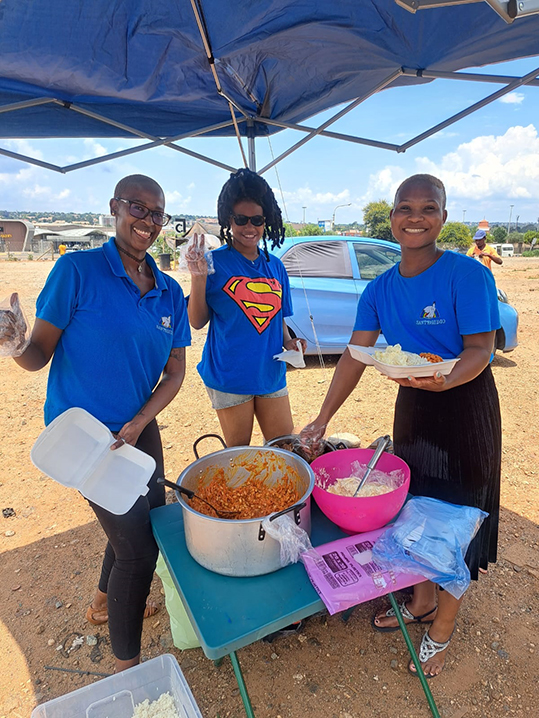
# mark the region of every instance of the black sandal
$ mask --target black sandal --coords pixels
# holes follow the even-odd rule
[[[406,619],[408,625],[415,623],[428,624],[432,624],[434,619],[425,621],[424,619],[436,611],[437,606],[421,615],[417,616],[413,615],[408,609],[405,600],[399,606],[399,610],[403,619]],[[378,626],[375,622],[377,615],[375,614],[371,620],[371,624],[374,629],[379,632],[395,632],[401,629],[399,625],[393,627],[384,627]],[[384,615],[384,617],[397,617],[393,608],[389,608]]]

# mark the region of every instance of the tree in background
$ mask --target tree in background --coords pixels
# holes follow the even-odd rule
[[[390,221],[390,216],[391,206],[385,199],[368,203],[363,209],[363,218],[365,226],[366,235],[370,237],[396,242],[391,232]]]
[[[290,237],[298,236],[299,232],[290,224],[289,223],[285,223],[284,225],[285,229],[285,236],[288,237],[292,236]]]
[[[324,230],[320,228],[317,224],[304,224],[300,231],[299,230],[300,237],[308,237],[317,236],[320,234],[324,234]]]
[[[438,238],[440,243],[449,245],[460,248],[468,248],[472,243],[472,239],[469,228],[464,224],[460,222],[447,222],[444,226]]]
[[[507,230],[502,226],[497,226],[492,230],[491,235],[493,239],[496,243],[504,243],[507,236]]]
[[[524,242],[524,236],[521,232],[514,231],[510,233],[506,237],[505,241],[506,243],[517,244],[523,242]]]
[[[532,240],[535,238],[539,238],[539,230],[530,230],[530,231],[525,232],[523,241],[527,244],[531,244]]]

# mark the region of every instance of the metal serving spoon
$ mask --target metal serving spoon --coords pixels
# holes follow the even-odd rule
[[[388,444],[390,443],[391,439],[389,435],[384,435],[379,441],[371,459],[367,465],[366,471],[359,483],[352,497],[357,497],[358,493],[365,484],[368,478]]]
[[[156,483],[162,484],[183,494],[190,499],[196,498],[208,506],[221,518],[225,518],[237,515],[240,511],[225,511],[218,509],[209,502],[196,494],[193,490],[188,489],[180,485],[162,478],[158,478]]]

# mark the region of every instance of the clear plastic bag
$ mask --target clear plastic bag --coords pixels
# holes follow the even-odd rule
[[[17,293],[12,293],[9,297],[0,302],[0,356],[17,357],[24,353],[30,341],[30,334],[29,327],[20,305]]]
[[[394,571],[415,573],[421,575],[438,584],[458,599],[463,595],[470,583],[470,573],[464,559],[468,546],[488,514],[477,508],[456,505],[426,497],[413,497],[405,505],[395,523],[382,534],[375,544],[373,550],[373,557],[382,566],[389,567]]]
[[[188,242],[180,247],[180,257],[178,265],[178,269],[182,271],[188,271],[193,275],[199,275],[203,276],[215,273],[212,253],[209,247],[206,246],[205,239],[203,234],[199,235],[195,233]]]
[[[299,561],[302,553],[312,549],[312,545],[309,537],[306,531],[296,524],[288,514],[284,514],[271,520],[271,516],[265,518],[262,522],[262,526],[266,533],[280,543],[280,559],[282,567]]]

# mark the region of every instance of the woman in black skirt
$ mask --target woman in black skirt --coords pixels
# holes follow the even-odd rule
[[[369,284],[360,300],[351,344],[373,347],[381,330],[389,345],[400,344],[405,350],[417,353],[428,352],[446,358],[458,356],[460,360],[448,376],[441,375],[433,365],[433,377],[396,379],[400,386],[395,407],[394,428],[394,452],[411,467],[411,494],[479,508],[489,514],[468,549],[466,560],[473,580],[496,559],[499,513],[501,448],[501,424],[498,397],[490,367],[496,331],[500,326],[496,288],[491,273],[481,265],[462,255],[441,250],[435,243],[447,217],[445,188],[439,179],[428,175],[416,175],[404,181],[397,191],[391,215],[392,232],[402,248],[402,261]],[[431,582],[424,582],[415,586],[412,600],[401,603],[400,610],[405,622],[431,624],[421,642],[419,657],[426,677],[433,677],[441,673],[461,602]],[[340,360],[318,418],[302,431],[305,440],[316,441],[322,436],[329,421],[356,386],[366,367],[346,350]],[[376,630],[386,632],[399,630],[393,609],[376,614],[371,623]],[[414,673],[415,667],[412,662],[408,668]]]

